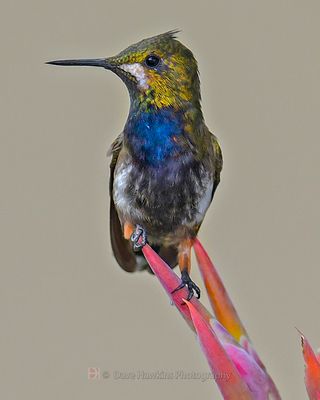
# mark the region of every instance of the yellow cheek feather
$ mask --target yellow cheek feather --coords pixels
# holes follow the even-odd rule
[[[146,72],[149,89],[146,94],[149,99],[148,103],[154,104],[157,108],[168,107],[170,106],[176,108],[180,106],[182,102],[190,101],[192,98],[191,84],[186,73],[185,69],[181,66],[171,63],[174,65],[168,65],[168,70],[161,73],[161,74],[156,71],[151,69]],[[152,95],[149,98],[148,94]]]
[[[168,107],[179,108],[182,103],[192,99],[192,83],[190,75],[186,66],[186,60],[178,54],[172,55],[166,59],[165,54],[158,53],[156,54],[164,60],[164,69],[160,71],[146,67],[144,63],[145,58],[150,54],[150,50],[134,53],[116,59],[116,63],[123,64],[119,67],[131,73],[137,80],[140,91],[140,101],[146,104],[151,104],[158,108]]]

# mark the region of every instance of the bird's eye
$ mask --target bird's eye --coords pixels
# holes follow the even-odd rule
[[[160,62],[160,58],[158,56],[154,55],[148,55],[145,60],[145,62],[147,66],[152,68],[156,67],[159,63]]]

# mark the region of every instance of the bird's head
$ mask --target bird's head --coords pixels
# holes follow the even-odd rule
[[[61,60],[48,62],[50,64],[68,66],[72,65],[85,66],[95,66],[102,67],[115,73],[124,81],[129,91],[132,103],[146,108],[151,107],[159,108],[168,107],[178,109],[188,105],[200,108],[200,93],[197,63],[191,51],[182,44],[176,38],[177,31],[171,31],[141,41],[128,47],[117,55],[109,58],[76,60]]]

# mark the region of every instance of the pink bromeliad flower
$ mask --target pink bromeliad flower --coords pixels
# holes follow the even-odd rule
[[[305,383],[308,395],[310,400],[320,400],[320,354],[313,351],[311,346],[305,336],[300,332],[304,360],[305,362]]]
[[[216,379],[217,384],[224,399],[231,400],[280,400],[280,396],[272,380],[254,349],[223,284],[213,264],[197,238],[194,244],[194,248],[202,275],[216,318],[205,308],[199,300],[193,297],[189,302],[185,300],[188,294],[187,289],[184,288],[177,292],[172,293],[181,281],[168,265],[147,245],[143,248],[143,252],[150,266],[169,296],[189,325],[196,333],[202,349],[206,357],[214,377],[224,377],[224,379]]]

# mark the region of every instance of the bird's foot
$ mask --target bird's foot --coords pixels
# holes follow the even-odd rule
[[[135,228],[135,229],[131,235],[130,239],[133,244],[133,247],[134,251],[138,251],[142,249],[141,248],[145,246],[147,242],[146,233],[146,232],[142,226],[138,224],[137,224]]]
[[[182,271],[181,276],[181,283],[177,288],[172,291],[172,293],[174,293],[180,290],[186,286],[188,290],[188,294],[187,298],[188,302],[193,296],[195,291],[198,299],[200,298],[200,289],[191,279],[187,270],[188,269],[186,269]]]

